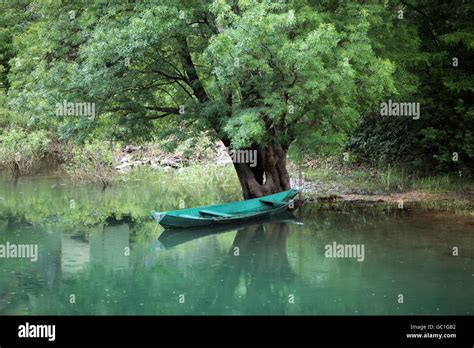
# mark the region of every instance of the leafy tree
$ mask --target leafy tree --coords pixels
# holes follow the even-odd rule
[[[10,61],[15,55],[16,50],[14,49],[13,38],[21,34],[35,20],[36,16],[30,5],[30,1],[26,0],[19,0],[15,1],[4,1],[0,2],[0,129],[12,125],[25,125],[25,120],[15,117],[15,114],[9,112],[7,94],[10,84],[8,77],[10,69]]]
[[[395,90],[392,78],[394,67],[389,60],[376,56],[369,34],[372,11],[378,11],[381,5],[338,4],[308,1],[216,1],[210,2],[192,1],[184,3],[163,0],[132,3],[125,2],[57,3],[32,2],[40,19],[14,41],[18,52],[10,72],[12,104],[16,111],[32,114],[38,126],[55,128],[62,137],[77,137],[82,139],[100,132],[119,138],[148,140],[157,137],[171,136],[178,141],[205,131],[231,148],[256,151],[258,161],[255,168],[246,163],[234,163],[246,199],[290,188],[285,160],[290,145],[304,152],[316,151],[324,146],[338,146],[345,141],[348,131],[355,125],[360,114],[376,105],[380,98]],[[92,102],[96,104],[96,118],[57,116],[56,104],[64,102]]]

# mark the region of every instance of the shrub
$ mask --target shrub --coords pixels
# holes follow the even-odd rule
[[[64,170],[70,175],[73,180],[84,182],[100,182],[103,188],[104,188],[110,185],[115,179],[117,175],[115,168],[115,159],[118,155],[119,151],[119,147],[113,144],[107,143],[100,141],[95,141],[73,147],[71,151],[71,159],[67,164],[63,165]]]
[[[37,168],[48,149],[49,140],[46,132],[42,130],[34,131],[28,131],[18,128],[10,128],[8,129],[4,129],[0,136],[0,167],[11,170],[15,177],[32,173]]]

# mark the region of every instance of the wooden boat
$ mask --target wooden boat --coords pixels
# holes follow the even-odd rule
[[[294,198],[299,191],[295,189],[291,189],[286,191],[258,198],[234,202],[218,205],[214,205],[163,212],[152,211],[151,215],[154,220],[166,228],[184,228],[222,224],[239,222],[254,219],[258,219],[269,216],[275,215],[287,210],[290,200]]]

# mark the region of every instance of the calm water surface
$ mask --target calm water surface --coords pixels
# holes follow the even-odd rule
[[[474,314],[474,219],[441,212],[381,210],[369,209],[326,211],[306,206],[295,214],[295,218],[218,230],[212,229],[193,232],[172,233],[149,221],[148,214],[151,209],[167,210],[239,199],[239,189],[233,181],[225,179],[217,171],[207,175],[165,174],[157,178],[131,178],[103,192],[95,186],[76,186],[56,178],[41,178],[23,179],[16,185],[3,178],[0,182],[0,244],[33,244],[38,246],[38,259],[0,258],[0,315],[78,314],[82,315],[187,314],[270,314],[309,315],[356,314]],[[361,263],[355,258],[325,258],[325,245],[339,243],[364,245],[364,259]],[[459,256],[453,256],[452,247],[459,247]]]

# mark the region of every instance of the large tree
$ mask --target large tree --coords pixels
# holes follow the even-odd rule
[[[39,19],[13,41],[19,53],[11,61],[10,73],[12,106],[18,111],[30,114],[34,125],[55,127],[62,136],[88,137],[102,131],[113,137],[146,140],[153,138],[169,136],[175,140],[205,132],[231,148],[253,150],[257,152],[257,165],[234,163],[245,198],[257,197],[291,188],[285,159],[290,145],[306,153],[325,144],[341,144],[362,113],[371,110],[381,98],[395,90],[392,80],[393,66],[389,60],[378,57],[374,52],[369,34],[372,14],[380,12],[382,7],[378,5],[345,4],[341,2],[300,0],[292,1],[158,1],[107,2],[103,1],[69,3],[33,1],[28,9],[38,14]],[[59,117],[56,113],[56,105],[66,100],[72,102],[93,102],[96,106],[96,118]]]

